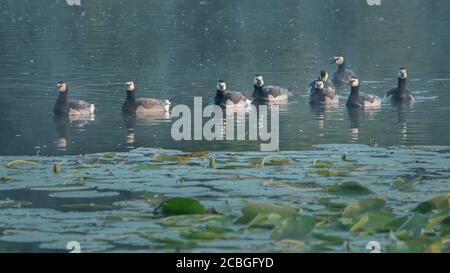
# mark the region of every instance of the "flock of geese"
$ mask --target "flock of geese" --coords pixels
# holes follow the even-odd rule
[[[378,96],[370,94],[360,94],[360,81],[354,72],[346,67],[346,61],[342,55],[338,55],[333,58],[332,64],[337,64],[338,70],[332,74],[331,79],[326,71],[320,71],[318,78],[310,83],[308,87],[309,91],[308,103],[312,105],[337,105],[339,102],[339,97],[337,91],[349,86],[350,92],[346,104],[348,108],[380,108],[382,100]],[[291,90],[279,86],[265,85],[262,75],[256,75],[253,82],[254,88],[253,95],[249,98],[241,92],[228,90],[226,82],[222,80],[218,80],[216,88],[215,104],[225,107],[234,106],[248,106],[252,104],[258,104],[282,102],[287,102],[288,98],[293,95]],[[126,98],[122,106],[123,114],[141,116],[162,112],[169,113],[171,101],[151,98],[136,98],[136,88],[133,82],[126,82]],[[56,87],[59,92],[59,96],[54,106],[54,114],[57,116],[69,116],[71,117],[80,116],[84,117],[93,115],[95,110],[94,104],[81,100],[68,100],[68,93],[69,90],[67,82],[59,82]],[[409,105],[414,102],[414,98],[406,87],[407,73],[406,69],[401,68],[398,73],[398,85],[387,92],[384,98],[385,101],[403,105],[405,104]]]

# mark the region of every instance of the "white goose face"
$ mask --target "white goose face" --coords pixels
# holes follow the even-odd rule
[[[65,92],[67,91],[67,84],[64,82],[59,82],[57,85],[57,91],[62,92],[60,93]]]
[[[127,89],[127,91],[131,92],[135,91],[135,87],[134,82],[128,82],[126,83]]]
[[[407,73],[406,69],[403,68],[399,70],[398,74],[398,78],[403,80],[407,79]]]
[[[218,81],[216,88],[217,90],[222,92],[226,91],[226,83],[223,81]]]
[[[316,81],[315,85],[315,89],[318,90],[322,90],[324,89],[324,85],[323,81]]]
[[[356,78],[352,78],[350,81],[351,88],[352,87],[358,87],[359,85],[359,80]]]
[[[254,80],[254,86],[256,86],[260,87],[264,85],[264,81],[262,76],[258,75],[257,75]]]
[[[338,65],[342,65],[344,62],[344,57],[342,56],[335,56],[334,59],[334,63],[336,63]]]

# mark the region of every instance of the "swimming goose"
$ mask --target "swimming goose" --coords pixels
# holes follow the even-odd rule
[[[54,106],[53,111],[55,115],[81,116],[93,116],[95,109],[95,105],[82,100],[68,100],[68,91],[69,91],[67,83],[62,81],[57,84],[57,91],[59,92],[59,96]]]
[[[323,105],[329,105],[338,104],[339,102],[339,96],[334,93],[329,93],[325,91],[325,85],[323,81],[319,80],[317,80],[314,85],[314,91],[309,94],[309,96],[308,103],[311,104],[316,105],[314,104]]]
[[[400,68],[399,72],[398,73],[398,86],[394,88],[393,88],[386,93],[385,99],[390,102],[394,104],[410,104],[414,103],[415,99],[411,94],[406,85],[407,76],[407,72],[405,68]]]
[[[324,91],[329,93],[330,94],[334,93],[336,92],[335,88],[333,84],[329,79],[328,73],[324,70],[321,70],[319,74],[318,80],[322,81],[324,84]],[[316,80],[313,80],[310,84],[309,86],[310,90],[309,89],[309,94],[313,93],[315,90],[315,86]]]
[[[169,100],[162,100],[150,98],[136,98],[135,96],[136,90],[134,82],[126,82],[126,92],[127,96],[122,106],[122,110],[124,114],[149,115],[153,114],[156,112],[169,112],[170,104],[171,104]]]
[[[288,100],[288,97],[293,95],[288,89],[278,86],[265,86],[263,77],[260,75],[256,75],[254,81],[254,91],[252,97],[255,101],[262,102],[267,102],[284,101]]]
[[[252,101],[248,99],[247,98],[247,97],[240,92],[234,91],[228,91],[227,89],[226,82],[222,80],[217,81],[216,90],[215,105],[226,106],[247,106],[251,105]]]
[[[377,96],[369,94],[365,95],[360,95],[360,84],[359,80],[355,77],[352,77],[351,81],[350,79],[351,92],[346,103],[346,106],[350,107],[359,108],[377,108],[381,106],[381,99]]]
[[[331,79],[334,85],[339,88],[342,87],[346,86],[352,77],[356,76],[355,72],[351,70],[346,68],[346,62],[343,56],[342,55],[338,55],[333,58],[332,64],[337,64],[339,69],[335,72],[334,72]]]

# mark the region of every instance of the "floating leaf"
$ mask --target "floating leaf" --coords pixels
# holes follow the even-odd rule
[[[242,209],[242,215],[237,221],[237,223],[244,224],[248,224],[259,214],[276,214],[282,217],[286,217],[293,216],[298,214],[298,210],[293,208],[285,207],[272,204],[263,204],[249,203],[248,201]]]
[[[317,174],[321,176],[329,177],[334,176],[338,176],[339,173],[336,171],[323,169],[319,169],[318,171],[317,169]]]
[[[37,165],[37,162],[33,161],[25,160],[15,160],[8,162],[6,165],[7,168],[12,168],[10,169],[17,168],[18,166],[25,165]]]
[[[313,230],[316,223],[315,218],[308,216],[303,216],[299,215],[299,216],[290,217],[284,220],[272,231],[271,236],[271,240],[285,240],[283,239],[299,240],[303,238],[307,235]]]
[[[418,184],[423,180],[423,176],[421,175],[418,176],[401,178],[397,178],[393,183],[393,187],[401,191],[405,190],[409,190],[411,189]]]
[[[419,236],[422,232],[423,229],[425,229],[428,223],[428,217],[420,213],[415,213],[398,229],[397,233],[401,236],[415,237]]]
[[[166,215],[186,215],[201,214],[205,214],[206,210],[204,206],[197,200],[191,198],[175,197],[161,203],[160,208],[162,213]]]
[[[362,215],[354,224],[350,229],[351,232],[362,230],[373,232],[374,231],[387,231],[392,228],[388,225],[396,220],[396,216],[390,212],[378,211],[371,211],[373,212],[368,212]]]
[[[183,232],[181,233],[181,237],[188,239],[203,240],[210,240],[223,239],[225,238],[224,234],[226,233],[226,230],[221,228],[214,227],[210,227],[199,231]]]
[[[272,156],[268,156],[264,157],[260,164],[262,166],[276,166],[287,165],[291,162],[290,161],[289,159],[277,159],[273,158],[269,160],[269,158]]]
[[[305,244],[304,242],[297,240],[283,239],[285,240],[282,240],[278,241],[274,244],[278,247],[286,249],[295,250],[303,248]]]
[[[419,204],[413,211],[425,214],[430,212],[433,210],[445,209],[449,209],[450,197],[450,195],[441,195],[428,200]]]
[[[272,228],[276,226],[283,218],[281,215],[273,213],[258,213],[253,219],[247,226],[249,228],[253,227],[266,228]]]
[[[360,183],[354,182],[344,182],[346,183],[341,183],[332,185],[325,187],[325,191],[332,194],[341,195],[363,195],[372,194],[373,192],[368,188],[359,184]]]
[[[328,160],[324,161],[323,161],[316,159],[315,159],[312,164],[312,167],[319,169],[328,168],[333,168],[337,166],[333,163],[334,162]]]
[[[380,210],[386,205],[386,201],[382,199],[373,198],[369,199],[356,200],[351,203],[345,208],[342,216],[344,217],[351,218],[362,214],[369,211],[375,211]]]
[[[313,232],[313,237],[328,244],[341,245],[343,244],[345,240],[343,238],[333,235],[326,234],[317,232]]]
[[[1,178],[0,176],[0,183],[6,183],[4,184],[9,183],[13,181],[14,181],[14,179],[10,177],[6,176],[2,176]]]
[[[192,158],[207,157],[209,156],[209,152],[205,151],[195,151],[197,152],[193,152],[188,154],[183,154],[177,155],[177,157],[182,158]]]
[[[172,247],[179,247],[188,248],[193,247],[197,244],[196,243],[191,241],[179,239],[169,238],[171,237],[164,237],[160,238],[149,234],[150,235],[144,235],[144,237],[145,237],[151,241],[158,244],[163,244]]]
[[[104,153],[103,156],[106,158],[112,158],[116,157],[116,153],[114,152],[106,152],[108,153]]]

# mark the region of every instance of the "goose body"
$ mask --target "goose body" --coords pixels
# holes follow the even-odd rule
[[[328,74],[326,71],[322,70],[319,75],[318,80],[322,81],[324,84],[324,92],[328,94],[335,94],[336,92],[336,90],[333,83],[332,82],[329,78]],[[313,80],[309,85],[309,94],[311,94],[315,92],[315,84],[317,80]]]
[[[339,103],[339,97],[334,92],[330,93],[325,90],[325,85],[323,81],[319,80],[317,80],[314,85],[314,89],[310,92],[308,100],[308,103],[314,105],[335,105]]]
[[[226,82],[221,80],[217,82],[216,90],[215,103],[216,105],[225,106],[243,106],[243,107],[251,105],[252,101],[247,98],[242,92],[234,91],[228,91],[226,86]]]
[[[393,88],[386,93],[385,100],[394,104],[410,104],[414,103],[415,99],[411,94],[408,88],[406,87],[407,73],[406,69],[402,68],[401,68],[398,73],[398,83],[397,87]]]
[[[346,103],[347,108],[348,107],[359,108],[379,108],[381,105],[381,100],[378,96],[369,94],[365,95],[361,95],[360,92],[360,85],[359,80],[355,77],[353,78],[352,78],[350,82],[351,88],[351,92]]]
[[[122,110],[124,114],[134,114],[142,116],[149,115],[153,114],[157,112],[169,112],[171,102],[168,100],[163,100],[151,98],[136,98],[135,95],[136,89],[135,91],[135,86],[133,82],[127,82],[127,96],[122,106]]]
[[[57,85],[57,89],[59,93],[58,98],[54,106],[53,111],[55,115],[60,116],[64,115],[76,117],[77,116],[91,116],[94,114],[95,108],[94,104],[81,100],[68,100],[68,91],[69,91],[67,83],[63,82],[59,82]]]
[[[356,76],[355,72],[351,70],[346,68],[346,63],[344,57],[340,55],[334,57],[332,64],[334,63],[338,65],[338,69],[337,71],[333,73],[331,81],[336,87],[341,88],[347,85],[348,83],[352,78],[352,77],[356,77]]]
[[[255,101],[262,102],[268,102],[287,101],[289,97],[293,95],[287,88],[285,88],[278,86],[271,86],[273,85],[266,86],[264,85],[264,81],[262,76],[258,75],[255,77],[254,84],[254,91],[252,97]]]

